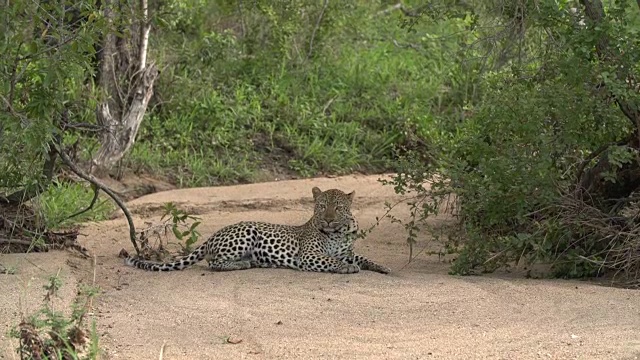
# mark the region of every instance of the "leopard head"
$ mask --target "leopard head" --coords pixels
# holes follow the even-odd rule
[[[336,189],[331,189],[323,192],[318,187],[314,187],[312,191],[315,204],[312,222],[315,227],[322,232],[327,233],[335,233],[352,234],[358,231],[358,224],[351,212],[351,207],[355,194],[355,190],[348,194]]]

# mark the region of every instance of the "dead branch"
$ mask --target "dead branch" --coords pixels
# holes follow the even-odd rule
[[[9,239],[2,237],[0,237],[0,244],[15,245],[20,245],[29,247],[33,245],[35,247],[40,247],[32,241],[27,240],[15,239]]]
[[[427,6],[422,6],[417,9],[419,10],[410,9],[405,6],[402,2],[400,2],[384,10],[379,11],[375,16],[387,15],[396,10],[400,10],[404,16],[409,17],[413,17],[415,18],[420,17],[421,14]]]
[[[385,15],[386,15],[396,10],[398,10],[404,8],[404,5],[400,2],[384,10],[379,11],[376,15],[378,16]]]
[[[138,256],[140,253],[136,239],[136,233],[135,226],[132,219],[132,215],[122,200],[109,188],[92,175],[85,172],[74,163],[63,150],[61,145],[59,142],[56,148],[62,160],[76,175],[89,182],[95,187],[103,191],[112,198],[114,202],[118,205],[123,212],[128,222],[130,233],[130,239]]]
[[[324,14],[328,5],[328,0],[325,0],[324,3],[323,7],[317,20],[310,39],[309,46],[309,50],[307,56],[307,60],[309,60],[312,54],[313,50],[313,45],[317,30],[319,29],[322,20],[324,16]]]
[[[584,260],[598,265],[601,271],[612,271],[615,275],[623,274],[627,282],[636,283],[640,280],[640,226],[637,214],[630,217],[609,214],[575,196],[567,195],[562,198],[560,202],[546,211],[546,221],[559,222],[563,228],[569,230],[573,235],[572,243],[564,252],[574,247],[589,247],[593,249],[593,254],[581,257]],[[564,254],[555,254],[559,258]]]
[[[392,42],[396,47],[401,48],[409,48],[414,50],[420,53],[422,53],[422,48],[421,48],[417,45],[409,43],[407,44],[400,44],[397,40],[393,39],[392,38]]]
[[[140,46],[139,53],[140,57],[139,62],[139,71],[142,72],[146,68],[148,41],[149,43],[150,26],[148,16],[148,0],[140,0],[140,5],[142,12],[141,26],[140,35]]]

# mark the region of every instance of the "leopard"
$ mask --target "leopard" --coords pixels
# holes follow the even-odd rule
[[[166,271],[183,270],[203,260],[207,260],[209,269],[213,271],[230,271],[257,268],[286,268],[300,271],[351,274],[365,270],[389,275],[390,269],[354,252],[354,244],[358,237],[358,223],[351,210],[356,191],[346,193],[338,189],[330,189],[323,191],[318,187],[312,187],[314,213],[308,221],[301,225],[287,225],[256,221],[244,221],[226,226],[210,235],[208,239],[190,253],[171,262],[161,263],[149,261],[133,256],[128,256],[124,259],[126,265],[149,271]]]

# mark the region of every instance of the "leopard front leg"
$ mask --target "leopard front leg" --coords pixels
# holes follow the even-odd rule
[[[356,264],[349,264],[323,254],[316,253],[302,255],[299,259],[299,267],[301,271],[324,272],[347,274],[357,273],[360,271],[360,267]]]
[[[336,257],[336,258],[344,263],[349,264],[354,264],[358,266],[361,270],[366,270],[386,274],[390,273],[390,269],[384,266],[378,264],[372,261],[361,255],[358,255],[353,252],[352,245],[340,250]]]
[[[382,265],[380,265],[372,261],[361,255],[354,254],[350,262],[352,262],[359,266],[361,270],[366,270],[380,273],[384,274],[388,274],[392,271],[390,269]]]

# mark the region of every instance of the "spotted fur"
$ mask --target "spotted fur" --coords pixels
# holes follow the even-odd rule
[[[229,225],[212,234],[208,240],[188,255],[169,263],[155,263],[132,257],[124,259],[127,265],[150,271],[166,271],[181,270],[206,259],[211,270],[216,271],[225,271],[240,270],[258,267],[263,268],[287,268],[304,271],[343,273],[356,273],[363,269],[386,274],[390,272],[388,268],[375,263],[360,255],[354,254],[353,247],[359,225],[351,212],[351,205],[356,192],[346,193],[336,189],[331,189],[324,192],[315,186],[312,190],[315,205],[313,217],[303,225],[295,226],[249,221]]]

